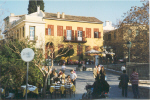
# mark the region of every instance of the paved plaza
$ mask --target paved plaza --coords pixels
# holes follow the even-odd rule
[[[91,71],[76,71],[77,75],[76,86],[76,93],[75,97],[72,96],[71,98],[68,96],[67,98],[63,98],[63,99],[80,99],[82,98],[82,94],[86,92],[86,90],[84,89],[86,85],[86,83],[94,84],[92,83],[94,83],[93,72]],[[128,97],[126,98],[127,97],[122,97],[121,92],[122,92],[121,89],[118,88],[119,81],[118,79],[119,75],[116,75],[112,73],[106,71],[107,79],[107,81],[110,86],[110,90],[108,98],[105,99],[133,99],[133,93],[130,91],[128,91]],[[66,65],[66,69],[67,68],[65,72],[66,75],[69,75],[70,74],[70,70],[73,69],[77,70],[76,69],[77,65]],[[52,68],[57,68],[57,70],[58,72],[61,68],[61,66],[55,66]],[[88,67],[94,67],[94,65],[88,65]]]

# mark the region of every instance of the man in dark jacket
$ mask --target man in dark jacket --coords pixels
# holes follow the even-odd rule
[[[120,77],[122,89],[122,96],[126,95],[124,96],[127,97],[127,93],[128,87],[129,77],[126,73],[126,70],[123,70],[123,73]]]

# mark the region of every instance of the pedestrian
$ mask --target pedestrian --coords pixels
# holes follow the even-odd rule
[[[99,78],[103,81],[105,81],[106,72],[105,71],[104,66],[102,66],[100,72],[100,77],[102,78]]]
[[[131,75],[130,76],[130,80],[132,85],[132,89],[134,96],[134,98],[140,98],[138,87],[138,80],[139,82],[138,74],[135,70],[135,68],[133,68],[133,71]]]
[[[62,66],[62,70],[64,73],[66,68],[65,64],[65,62]]]
[[[125,65],[124,64],[121,68],[122,73],[124,69],[125,71],[126,69]]]
[[[95,79],[96,81],[97,73],[97,69],[98,71],[97,66],[95,66],[95,68],[93,70],[93,76]]]
[[[127,93],[128,87],[129,77],[126,73],[126,70],[123,70],[123,74],[121,75],[119,79],[120,79],[122,90],[122,96],[125,97],[123,96],[127,97]]]
[[[82,65],[83,67],[83,71],[86,71],[86,67],[84,61]]]
[[[72,83],[76,86],[76,82],[77,74],[74,73],[72,69],[70,72],[71,72],[70,77]]]

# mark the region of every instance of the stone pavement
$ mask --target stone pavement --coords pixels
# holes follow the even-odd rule
[[[81,71],[76,71],[77,75],[76,86],[76,93],[75,97],[72,96],[71,98],[68,96],[67,98],[63,98],[61,99],[76,99],[78,100],[82,98],[82,94],[86,92],[86,90],[84,89],[86,85],[86,83],[94,84],[92,83],[94,83],[93,72],[91,71],[85,71],[79,72]],[[113,73],[109,72],[106,71],[107,77],[107,81],[111,88],[110,89],[109,95],[108,98],[105,99],[133,99],[133,93],[129,91],[128,92],[128,96],[127,98],[123,97],[122,98],[121,91],[122,93],[121,89],[118,88],[119,81],[118,78],[120,76]],[[77,65],[66,65],[66,69],[65,74],[68,75],[70,74],[70,70],[72,69],[76,69]],[[58,72],[61,68],[61,66],[55,66],[52,68],[57,68]],[[87,65],[87,67],[92,67],[93,69],[94,65]],[[143,99],[147,99],[145,98],[140,98]]]

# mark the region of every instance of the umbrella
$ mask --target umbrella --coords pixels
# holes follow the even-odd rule
[[[102,52],[95,50],[91,49],[93,50],[91,50],[84,53],[93,54],[100,54]]]

